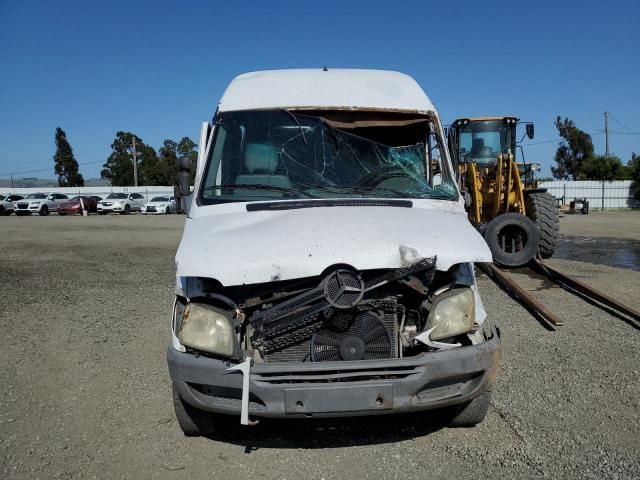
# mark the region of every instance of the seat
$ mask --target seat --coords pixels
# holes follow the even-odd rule
[[[235,183],[249,185],[267,185],[284,188],[291,188],[291,184],[288,176],[275,173],[280,163],[279,156],[276,148],[270,145],[253,143],[245,145],[244,164],[244,172],[236,177]],[[283,197],[283,192],[263,190],[256,190],[237,188],[233,191],[235,195],[268,197]]]

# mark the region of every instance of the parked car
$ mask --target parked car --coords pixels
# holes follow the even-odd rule
[[[177,206],[188,215],[176,257],[175,309],[169,319],[171,339],[167,354],[176,418],[186,436],[213,431],[222,415],[234,415],[246,426],[259,417],[306,418],[387,414],[447,408],[445,415],[454,426],[473,426],[486,416],[499,363],[499,331],[486,325],[487,316],[475,281],[474,262],[492,262],[492,254],[483,238],[469,222],[446,146],[447,142],[438,113],[426,94],[410,76],[395,72],[373,70],[309,69],[254,72],[238,76],[226,89],[211,123],[203,123],[201,137],[210,155],[201,151],[193,192],[188,157],[178,159]]]
[[[48,194],[44,193],[33,193],[25,196],[25,198],[14,203],[16,215],[20,216],[25,215],[30,215],[33,213],[37,213],[42,216],[49,215],[50,212],[57,212],[60,204],[68,200],[68,195],[57,193],[52,193]]]
[[[112,212],[114,213],[127,214],[134,211],[141,211],[144,204],[144,196],[138,193],[111,193],[104,199],[98,202],[97,211],[100,214],[104,214]]]
[[[89,196],[92,198],[96,201],[96,204],[102,200],[103,198],[99,196],[95,195]]]
[[[14,203],[19,200],[23,199],[24,197],[20,195],[12,194],[0,194],[0,215],[4,215],[7,216],[14,212],[15,207]]]
[[[83,204],[85,209],[89,212],[97,212],[97,201],[93,197],[89,196],[75,196],[60,205],[58,211],[58,215],[77,214],[82,214],[82,210],[80,200],[82,199]]]
[[[176,207],[175,198],[172,196],[159,196],[151,198],[151,201],[144,204],[142,211],[143,214],[164,214],[175,213]]]

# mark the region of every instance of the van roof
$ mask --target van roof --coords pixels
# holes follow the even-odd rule
[[[222,96],[218,107],[221,112],[229,111],[282,108],[303,109],[380,110],[419,113],[436,112],[433,104],[422,89],[413,78],[405,74],[393,71],[362,69],[319,69],[299,69],[258,71],[242,74],[233,79]]]

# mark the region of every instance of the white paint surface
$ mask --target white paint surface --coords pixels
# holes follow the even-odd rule
[[[219,112],[258,109],[308,107],[375,110],[379,109],[426,113],[435,111],[433,104],[422,89],[411,76],[398,72],[379,70],[353,69],[319,69],[302,69],[259,71],[239,75],[229,84],[219,104]]]
[[[191,208],[191,218],[187,219],[181,243],[176,256],[177,277],[204,277],[216,279],[226,286],[309,277],[321,274],[327,267],[337,264],[348,264],[359,270],[382,268],[397,268],[401,266],[400,246],[415,248],[421,256],[437,255],[437,270],[448,270],[452,265],[467,262],[491,262],[492,258],[486,243],[469,222],[462,206],[456,202],[440,200],[413,200],[414,208],[382,207],[323,207],[288,210],[246,212],[246,203],[233,203]]]

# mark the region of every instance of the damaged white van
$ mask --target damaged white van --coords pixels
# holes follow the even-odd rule
[[[321,417],[387,414],[435,409],[457,427],[479,424],[486,414],[499,362],[499,333],[484,327],[485,313],[475,282],[473,262],[491,262],[490,250],[469,222],[456,184],[439,117],[427,95],[411,77],[392,71],[325,69],[256,72],[240,75],[226,89],[211,124],[204,123],[194,189],[189,188],[189,162],[182,158],[176,190],[187,217],[176,259],[176,296],[167,355],[177,419],[186,436],[209,432],[223,416],[238,416],[241,423],[250,425],[262,417]]]

